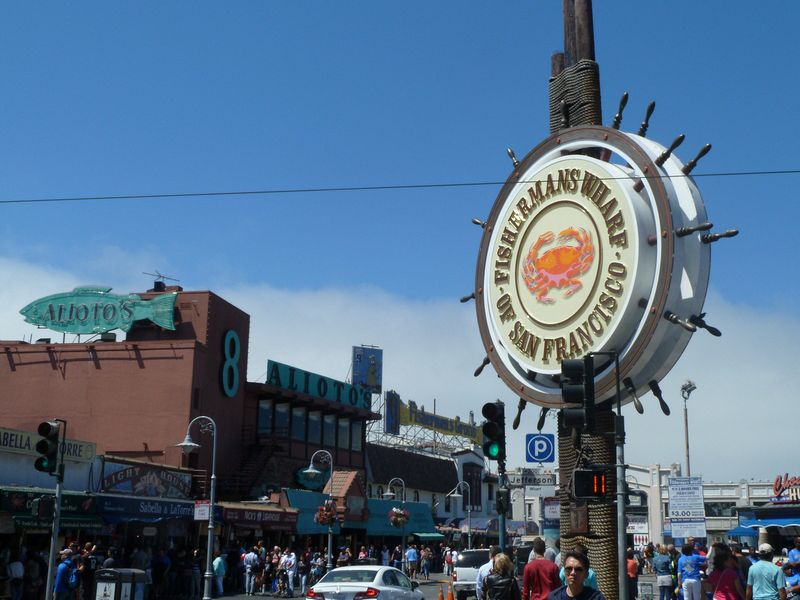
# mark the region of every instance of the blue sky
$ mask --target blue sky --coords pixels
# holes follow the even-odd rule
[[[212,289],[236,301],[253,316],[250,378],[260,376],[269,357],[344,379],[351,344],[370,343],[385,347],[386,384],[414,400],[437,398],[441,412],[460,413],[497,396],[514,406],[516,400],[489,374],[474,382],[471,373],[482,357],[472,306],[460,306],[456,299],[472,290],[480,231],[469,219],[486,216],[511,166],[504,149],[511,146],[520,158],[548,134],[547,89],[551,54],[562,47],[561,1],[439,2],[90,2],[46,5],[11,0],[0,5],[0,201],[45,198],[485,182],[491,185],[414,189],[19,204],[0,204],[1,338],[15,339],[32,334],[16,312],[31,299],[78,284],[105,283],[122,292],[146,289],[153,269],[179,279],[186,289]],[[713,246],[708,322],[723,328],[724,338],[695,341],[661,387],[676,390],[687,376],[698,380],[698,425],[730,426],[732,436],[746,442],[774,432],[767,414],[762,429],[743,429],[740,415],[757,396],[782,415],[799,416],[795,401],[768,384],[793,375],[798,320],[793,314],[799,288],[796,263],[797,175],[703,176],[710,174],[798,169],[797,85],[791,71],[798,55],[795,27],[800,9],[792,2],[651,2],[595,2],[595,36],[601,75],[604,122],[610,124],[622,91],[631,93],[622,128],[636,131],[650,99],[658,104],[647,136],[667,145],[681,132],[687,140],[676,153],[686,162],[707,141],[715,147],[694,171],[716,230],[739,228],[741,235]],[[676,409],[669,421],[644,420],[629,436],[633,461],[668,463],[682,458],[682,428]],[[789,460],[765,467],[743,453],[735,467],[698,457],[698,468],[719,478],[766,477],[797,467]],[[711,433],[698,429],[699,455]],[[665,437],[653,448],[653,429]]]

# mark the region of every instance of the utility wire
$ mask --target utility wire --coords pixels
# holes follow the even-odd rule
[[[156,199],[169,199],[193,197],[212,197],[274,195],[304,193],[326,193],[426,189],[475,187],[504,185],[507,181],[482,181],[478,182],[460,182],[376,185],[368,186],[338,186],[311,188],[296,188],[203,192],[157,193],[143,194],[111,195],[0,199],[0,204],[22,204],[133,200]],[[692,174],[693,178],[794,175],[800,174],[800,169],[788,169],[786,170],[754,171],[745,171]],[[688,175],[671,176],[667,175],[643,175],[641,179],[688,177]],[[627,177],[616,177],[598,178],[605,180],[633,179]],[[535,183],[537,180],[520,180],[515,183]]]

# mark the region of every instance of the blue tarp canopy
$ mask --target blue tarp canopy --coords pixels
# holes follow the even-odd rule
[[[756,538],[758,537],[758,533],[756,529],[745,527],[740,526],[730,530],[726,532],[726,535],[730,537],[751,537]]]
[[[490,525],[496,527],[496,523],[493,522],[497,520],[493,518],[477,517],[473,517],[470,524],[466,519],[461,522],[461,528],[463,532],[467,532],[467,525],[473,531],[482,530],[480,531],[485,531]]]
[[[800,517],[766,517],[759,519],[753,519],[743,520],[739,523],[741,527],[800,527]]]

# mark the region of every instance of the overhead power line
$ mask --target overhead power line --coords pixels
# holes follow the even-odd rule
[[[457,182],[402,184],[338,186],[307,188],[283,188],[252,190],[212,191],[111,195],[77,196],[33,198],[14,198],[0,199],[0,204],[21,204],[132,200],[163,199],[239,196],[278,195],[304,193],[327,193],[350,192],[430,189],[492,186],[504,185],[506,181],[478,181],[474,182]],[[694,173],[690,176],[695,178],[790,175],[800,174],[800,169],[789,169],[785,170],[755,171],[744,171],[709,173]],[[672,176],[652,175],[643,178],[671,178]],[[534,183],[536,180],[521,180],[517,183]],[[601,178],[607,180],[628,178]]]

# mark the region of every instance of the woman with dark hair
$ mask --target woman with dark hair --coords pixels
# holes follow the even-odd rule
[[[712,594],[713,600],[744,600],[744,591],[741,585],[736,568],[738,563],[731,551],[725,546],[721,544],[714,544],[713,570],[704,584],[705,592]]]
[[[506,554],[500,553],[493,558],[493,565],[489,575],[485,579],[483,585],[483,594],[484,598],[478,600],[521,600],[521,593],[514,574],[514,564]]]

